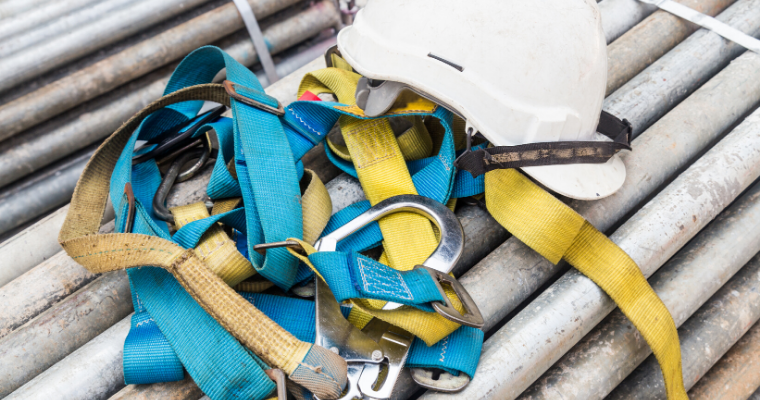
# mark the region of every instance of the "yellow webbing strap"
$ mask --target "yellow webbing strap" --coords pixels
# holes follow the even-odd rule
[[[345,376],[346,366],[345,360],[326,349],[299,340],[274,322],[238,294],[212,271],[201,259],[194,249],[187,250],[167,240],[152,236],[129,233],[97,234],[106,207],[111,175],[116,163],[131,135],[143,119],[155,111],[168,105],[190,100],[207,100],[230,106],[229,98],[223,86],[215,84],[205,84],[178,90],[148,105],[124,124],[100,146],[86,166],[76,186],[67,216],[59,235],[59,241],[64,249],[75,261],[94,273],[98,273],[145,266],[152,266],[166,269],[208,313],[245,346],[262,358],[268,365],[282,369],[295,381],[320,397],[336,399],[345,383],[345,378],[340,383],[322,370],[326,364],[333,370],[342,369],[343,373],[334,375],[339,379]]]
[[[203,235],[195,249],[198,256],[212,271],[229,285],[234,286],[256,273],[252,265],[238,250],[234,242],[229,238],[220,225],[216,224],[210,228]],[[209,217],[208,211],[203,201],[183,206],[174,207],[170,210],[175,220],[175,225],[178,229],[191,222]]]
[[[682,378],[680,346],[676,327],[668,310],[650,286],[638,267],[629,256],[606,236],[597,230],[579,214],[538,186],[515,169],[489,171],[485,176],[486,206],[493,217],[513,235],[555,264],[564,259],[594,282],[608,294],[638,330],[650,346],[662,368],[668,399],[688,400]]]
[[[339,123],[348,154],[352,160],[366,197],[372,205],[393,196],[417,193],[398,142],[387,118],[366,120],[344,115],[340,117]],[[403,212],[383,217],[378,223],[383,234],[385,254],[381,261],[398,270],[409,270],[421,263],[435,250],[438,242],[429,219],[413,213]],[[356,298],[353,302],[360,311],[352,311],[348,320],[360,327],[370,320],[369,314],[406,330],[419,337],[429,345],[434,344],[457,329],[459,325],[435,313],[424,312],[413,307],[406,306],[393,310],[381,310],[384,302]],[[364,112],[355,105],[354,93],[359,78],[357,74],[337,68],[328,68],[307,74],[299,88],[299,96],[307,90],[313,93],[334,93],[339,101],[350,106],[338,108],[362,117]],[[434,104],[417,96],[402,96],[387,115],[415,112],[430,112],[436,108]],[[416,146],[422,141],[413,139],[413,135],[421,138],[423,130],[429,139],[423,122],[418,117],[419,121],[413,121],[408,144],[414,143],[414,149],[409,153],[419,153],[422,146],[432,151],[432,144]],[[453,304],[461,312],[465,311],[455,294],[446,290]]]

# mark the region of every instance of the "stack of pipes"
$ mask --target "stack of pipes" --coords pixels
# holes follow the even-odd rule
[[[27,9],[20,6],[33,1],[16,2],[8,0],[0,6],[0,44],[0,216],[0,237],[67,203],[85,163],[98,144],[133,114],[150,102],[160,97],[173,68],[189,52],[203,45],[218,45],[243,64],[252,68],[259,59],[235,4],[222,0],[168,0],[162,1],[82,0],[49,1]],[[263,37],[271,54],[283,54],[276,67],[279,76],[284,76],[318,56],[334,43],[334,34],[341,26],[339,10],[334,0],[307,2],[300,0],[248,0],[255,16],[261,21]]]
[[[716,35],[635,0],[602,0],[599,5],[609,44],[609,81],[604,110],[633,122],[633,150],[622,154],[628,170],[625,185],[614,196],[594,202],[568,201],[570,205],[615,242],[635,260],[670,311],[680,331],[684,380],[691,399],[749,399],[760,385],[760,209],[760,56]],[[479,307],[485,319],[486,338],[476,376],[461,393],[420,392],[407,373],[398,383],[394,397],[506,399],[526,398],[665,398],[660,372],[648,346],[612,302],[595,284],[565,264],[553,265],[504,230],[479,207],[460,204],[456,212],[465,230],[465,253],[454,271]],[[123,386],[122,348],[132,310],[128,282],[123,271],[93,276],[56,247],[55,237],[66,211],[66,206],[0,246],[0,260],[18,257],[14,265],[0,270],[0,302],[6,308],[0,316],[0,366],[0,398],[181,399],[196,400],[204,396],[190,378],[166,384]],[[760,0],[684,0],[680,1],[750,35],[760,37]],[[364,198],[359,182],[330,166],[321,147],[313,149],[304,159],[305,166],[318,172],[333,200],[335,211]],[[308,71],[324,67],[324,59],[318,58],[266,89],[284,104],[292,103],[299,80]],[[210,170],[174,188],[168,200],[173,205],[203,200]],[[106,217],[101,232],[114,229]]]

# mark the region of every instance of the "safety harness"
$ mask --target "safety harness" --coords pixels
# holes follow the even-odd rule
[[[441,106],[413,94],[401,96],[382,117],[368,118],[355,103],[354,93],[359,77],[337,54],[330,55],[333,67],[306,74],[299,89],[299,100],[284,108],[275,99],[265,94],[254,74],[217,48],[208,46],[194,51],[183,60],[168,83],[164,96],[138,113],[103,143],[86,167],[77,186],[59,241],[70,256],[94,273],[128,269],[135,311],[123,354],[126,383],[151,383],[182,379],[183,367],[211,399],[266,398],[275,388],[276,368],[289,377],[288,390],[298,398],[338,399],[353,375],[362,390],[347,395],[377,395],[381,389],[360,380],[378,377],[377,358],[400,359],[410,368],[439,368],[454,376],[474,376],[483,340],[482,320],[455,279],[419,267],[437,248],[441,231],[418,213],[402,212],[388,215],[349,234],[327,252],[319,241],[401,195],[417,195],[454,208],[455,199],[485,193],[486,208],[508,231],[555,264],[564,258],[607,292],[648,341],[662,367],[669,398],[684,399],[678,339],[674,322],[633,261],[618,247],[575,212],[514,169],[497,169],[480,176],[455,168],[456,153],[468,147],[463,121]],[[356,203],[331,216],[331,202],[323,183],[299,161],[306,152],[323,141],[337,122],[342,140],[327,140],[325,148],[330,161],[360,181],[368,201]],[[339,349],[321,347],[319,312],[324,309],[319,290],[323,282],[340,305],[337,309],[350,323],[380,345],[380,355],[370,353],[365,363],[355,364]],[[161,216],[164,197],[174,180],[189,178],[193,169],[181,176],[183,164],[197,158],[196,171],[213,147],[219,148],[207,192],[215,202],[210,215],[204,202],[170,209],[176,231],[172,236]],[[317,301],[256,293],[275,285],[282,291],[308,292],[316,273]],[[97,235],[109,194],[116,211],[116,234]],[[230,107],[233,118],[219,117],[214,110],[197,116],[204,99]],[[384,251],[377,261],[359,253],[382,244]],[[390,337],[408,339],[406,351],[387,343]],[[159,165],[163,159],[175,159],[162,181]],[[223,85],[209,83],[224,67],[228,78]],[[165,142],[185,134],[180,144],[156,152]],[[317,95],[331,93],[339,102],[320,101]],[[137,140],[148,142],[135,152]],[[468,150],[487,149],[485,142]]]

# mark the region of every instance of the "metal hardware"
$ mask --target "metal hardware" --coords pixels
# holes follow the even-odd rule
[[[125,224],[124,233],[132,233],[134,223],[135,213],[135,199],[131,184],[130,182],[126,182],[124,189],[124,192],[127,197],[128,205]]]
[[[155,148],[143,154],[139,155],[133,157],[133,165],[141,163],[151,159],[158,158],[170,153],[172,153],[168,158],[172,155],[176,154],[178,148],[195,147],[190,145],[197,140],[192,139],[201,127],[216,120],[226,111],[227,107],[222,105],[205,113],[198,121],[194,119],[173,127],[150,140],[145,145],[158,144]]]
[[[342,57],[342,56],[339,49],[338,48],[337,44],[333,46],[332,46],[326,50],[324,55],[325,63],[328,68],[334,67],[332,60],[332,55],[334,54],[340,57]]]
[[[329,287],[318,275],[315,279],[316,291],[316,338],[315,343],[323,347],[334,351],[349,363],[379,363],[384,357],[381,346],[358,329],[344,318],[339,305]]]
[[[286,240],[277,242],[265,243],[254,245],[253,250],[257,252],[262,255],[266,255],[266,250],[274,248],[278,248],[285,247],[297,250],[302,253],[305,253],[303,248],[299,242],[292,240]]]
[[[457,377],[443,370],[434,371],[434,369],[426,368],[411,368],[411,377],[419,386],[432,390],[442,392],[453,393],[458,392],[465,388],[469,383],[471,379],[467,374],[461,373]]]
[[[454,278],[445,273],[436,270],[423,265],[416,265],[414,269],[425,269],[431,276],[434,280],[443,298],[445,303],[437,302],[433,302],[432,304],[437,313],[450,320],[458,323],[480,329],[484,324],[484,320],[476,304],[464,287]],[[454,291],[467,312],[463,315],[454,307],[453,304],[444,291],[441,282],[449,284]]]
[[[203,148],[192,150],[181,155],[174,160],[163,178],[159,187],[154,196],[152,205],[155,216],[164,221],[173,222],[173,214],[165,207],[165,202],[170,190],[174,184],[185,181],[193,177],[205,164],[209,160],[211,149],[205,140]],[[185,164],[194,159],[199,159],[189,169],[182,171],[181,169]]]
[[[236,100],[269,113],[279,116],[283,116],[285,112],[283,107],[277,98],[269,97],[277,102],[277,107],[274,107],[243,95],[237,93],[235,86],[243,86],[227,80],[224,80],[223,85],[228,95]]]
[[[381,364],[365,364],[364,370],[359,379],[359,389],[364,396],[374,399],[390,399],[396,383],[406,361],[410,347],[414,338],[413,334],[376,318],[369,322],[363,330],[371,339],[375,339],[383,349],[388,364],[386,377],[379,389],[374,389],[381,370]]]
[[[371,117],[377,117],[383,115],[391,109],[399,96],[405,91],[409,91],[414,93],[437,104],[464,119],[460,112],[435,97],[416,88],[400,82],[392,81],[380,81],[362,77],[359,81],[355,92],[356,102],[357,106],[362,109],[365,115]]]
[[[278,400],[287,400],[286,376],[283,370],[279,369],[269,369],[264,371],[269,378],[276,383],[276,391]]]

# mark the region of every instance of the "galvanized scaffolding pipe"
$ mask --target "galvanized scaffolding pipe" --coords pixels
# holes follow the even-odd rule
[[[124,386],[122,363],[124,341],[129,331],[131,316],[127,316],[104,332],[69,355],[65,359],[46,370],[5,398],[7,400],[34,399],[79,400],[83,399],[94,400],[104,399],[120,389]]]
[[[598,3],[599,10],[602,14],[602,26],[605,33],[606,41],[609,44],[613,43],[619,37],[632,28],[651,14],[659,9],[655,6],[644,3],[637,0],[603,0]]]
[[[4,217],[0,219],[0,233],[4,233],[50,210],[63,205],[69,201],[81,172],[95,149],[91,148],[82,152],[75,157],[65,161],[54,168],[49,169],[31,180],[0,194],[0,214]]]
[[[122,51],[52,83],[0,107],[0,131],[6,131],[0,135],[1,141],[61,113],[180,58],[197,48],[213,42],[245,27],[234,4],[229,3],[134,45]],[[292,18],[285,29],[269,29],[263,33],[273,52],[289,47],[287,38],[302,37],[297,32],[289,33],[289,30],[309,28],[308,24],[298,23],[298,18]],[[251,5],[257,18],[262,19],[297,2],[298,0],[275,1],[261,0],[251,0]],[[331,7],[334,14],[339,15],[333,3],[319,3],[319,7]],[[310,22],[314,17],[309,14],[300,16]]]
[[[633,125],[634,135],[643,131],[713,75],[725,67],[730,61],[744,52],[744,48],[708,30],[700,29],[680,44],[608,97],[603,104],[605,110],[621,118],[628,118]],[[753,36],[760,34],[760,0],[739,0],[719,15],[717,19],[735,28]],[[647,117],[631,119],[628,115],[639,115]],[[645,110],[654,110],[654,112],[640,112]]]
[[[687,390],[693,386],[710,368],[724,354],[760,319],[760,260],[756,257],[722,288],[678,330],[681,343],[684,383]],[[640,366],[619,386],[609,396],[609,400],[624,399],[666,399],[662,375],[654,357],[650,357]]]
[[[760,385],[760,323],[755,323],[753,327],[696,383],[689,392],[689,398],[693,400],[729,400],[753,398],[757,398],[760,394],[757,390]]]
[[[5,337],[0,343],[0,364],[4,366],[0,371],[0,397],[6,396],[121,320],[133,311],[130,288],[125,271],[105,274],[54,307]]]
[[[71,13],[96,1],[97,0],[67,0],[52,2],[22,14],[3,20],[0,26],[0,41],[14,35],[21,34],[37,26],[64,15]]]
[[[16,35],[0,43],[0,57],[4,57],[43,41],[66,33],[79,26],[83,26],[101,18],[109,13],[113,12],[128,4],[133,4],[137,1],[125,0],[104,0],[92,5],[78,10],[46,23],[33,29]]]
[[[80,57],[139,32],[155,24],[168,19],[207,2],[210,0],[165,0],[161,1],[149,1],[137,3],[124,8],[93,23],[81,27],[69,33],[38,44],[13,54],[0,60],[0,91],[6,90],[44,73],[48,72]],[[279,0],[268,0],[276,3]],[[3,134],[0,139],[8,136]]]
[[[623,35],[608,46],[608,59],[609,69],[614,71],[608,72],[607,95],[611,94],[698,29],[698,26],[665,11],[660,10],[655,12]],[[736,0],[683,0],[679,3],[710,16],[714,16],[721,12]]]
[[[28,10],[45,4],[50,2],[50,0],[8,0],[0,3],[0,19],[4,19],[12,17],[20,14]]]
[[[615,232],[610,238],[635,261],[645,276],[650,276],[732,201],[760,175],[760,110],[756,112],[691,166]],[[487,398],[514,399],[522,392],[608,314],[615,308],[615,303],[595,284],[576,270],[571,270],[562,277],[485,342],[476,375],[468,387],[458,394],[466,398]],[[427,392],[422,399],[446,398],[443,394]],[[468,288],[471,294],[484,288]]]
[[[681,325],[707,301],[760,250],[760,182],[756,184],[700,232],[689,244],[665,264],[650,280],[650,284],[669,309],[677,326]],[[528,389],[521,395],[519,399],[581,399],[604,398],[642,362],[652,353],[649,346],[644,342],[636,329],[621,311],[617,310],[593,330]],[[683,362],[684,377],[688,387],[695,382],[695,363]],[[647,380],[647,390],[641,392],[652,395],[654,388],[662,383],[661,375]],[[707,341],[713,350],[717,350],[717,339]],[[760,266],[760,257],[753,261]],[[701,377],[704,370],[696,374]]]

